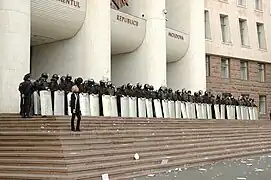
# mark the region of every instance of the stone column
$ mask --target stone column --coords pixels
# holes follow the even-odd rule
[[[82,52],[86,55],[84,60],[78,60],[79,62],[82,61],[84,70],[80,72],[82,72],[81,76],[92,78],[99,80],[106,78],[111,79],[111,15],[110,0],[87,0],[87,10],[86,19],[84,24],[81,30],[84,36],[80,36],[85,40],[84,46],[84,50]]]
[[[190,18],[191,16],[190,25],[190,45],[188,51],[184,57],[180,61],[173,63],[169,63],[168,66],[170,71],[168,71],[168,82],[169,80],[168,86],[177,89],[185,88],[193,91],[206,90],[206,80],[205,57],[205,42],[204,19],[204,1],[194,0],[189,0],[190,6]]]
[[[135,51],[131,53],[127,54],[123,54],[114,56],[112,61],[114,65],[113,70],[114,70],[113,75],[113,82],[117,84],[123,84],[129,82],[134,83],[139,82],[144,84],[146,83],[154,85],[156,89],[161,86],[166,84],[166,34],[165,15],[163,10],[165,9],[165,0],[139,0],[135,1],[132,1],[132,3],[127,11],[133,15],[146,19],[146,29],[145,38],[141,46]]]
[[[0,67],[0,113],[19,113],[19,93],[18,88],[19,84],[22,80],[23,76],[30,71],[30,16],[31,12],[30,7],[30,0],[1,0],[0,3],[0,62],[1,60]]]

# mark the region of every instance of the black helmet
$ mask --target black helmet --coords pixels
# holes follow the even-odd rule
[[[65,81],[65,78],[67,77],[63,76],[59,79],[62,81]]]
[[[107,86],[110,87],[114,86],[111,84],[113,83],[109,81],[108,83],[107,81]]]
[[[29,73],[25,74],[25,75],[23,79],[24,80],[29,80],[31,78],[31,74]]]
[[[130,83],[128,83],[127,86],[128,89],[130,89],[134,86]]]
[[[69,81],[73,80],[72,79],[72,76],[69,74],[66,75],[66,80]]]
[[[94,79],[90,79],[89,82],[91,85],[95,84],[95,83]]]
[[[80,77],[79,77],[75,79],[75,83],[78,84],[82,84],[83,83],[83,79]]]
[[[137,88],[140,89],[142,88],[142,84],[140,84],[139,81],[136,85]]]
[[[46,73],[42,73],[41,77],[47,79],[48,79],[49,75]]]
[[[105,86],[106,82],[104,80],[100,80],[100,84],[101,86]]]
[[[148,89],[153,91],[154,89],[155,88],[151,85],[148,87],[150,88]]]
[[[59,79],[59,75],[57,74],[53,74],[52,78],[56,79],[57,81]]]

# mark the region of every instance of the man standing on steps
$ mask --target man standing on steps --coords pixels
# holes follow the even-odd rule
[[[21,99],[20,106],[20,113],[21,117],[25,118],[29,118],[30,117],[29,112],[30,114],[31,97],[34,91],[32,82],[30,80],[31,75],[30,73],[25,75],[22,84],[21,82],[18,89],[20,92]]]
[[[75,84],[72,88],[71,103],[71,110],[72,114],[71,121],[71,130],[74,131],[80,131],[81,112],[80,107],[79,93],[79,89]],[[75,115],[77,117],[77,121],[76,130],[74,126]]]

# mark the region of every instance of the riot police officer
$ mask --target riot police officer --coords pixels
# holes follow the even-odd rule
[[[34,90],[34,88],[32,82],[30,80],[31,74],[29,73],[30,74],[26,74],[23,79],[24,81],[20,83],[18,90],[20,91],[21,100],[20,105],[20,113],[21,117],[25,118],[29,118],[30,116],[29,117],[31,102],[31,95],[33,94]]]
[[[54,95],[55,91],[58,91],[59,90],[59,86],[58,82],[59,76],[56,74],[54,74],[51,79],[51,80],[49,84],[49,88],[51,92],[52,106],[52,110],[54,113],[54,97],[55,99]]]

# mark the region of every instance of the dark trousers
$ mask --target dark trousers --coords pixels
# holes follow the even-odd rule
[[[54,91],[51,91],[51,95],[52,105],[52,112],[54,112]]]
[[[22,117],[29,117],[31,102],[31,96],[29,95],[30,96],[26,96],[22,97],[21,95],[21,99],[20,106],[21,108],[20,113]]]
[[[65,112],[64,110],[66,116],[67,114],[68,116],[68,97],[67,99],[68,92],[65,91],[64,100],[64,104]]]
[[[76,112],[78,113],[72,113],[71,122],[71,130],[74,131],[75,130],[74,123],[75,117],[77,117],[77,120],[76,131],[80,131],[80,126],[81,116],[80,112]]]

